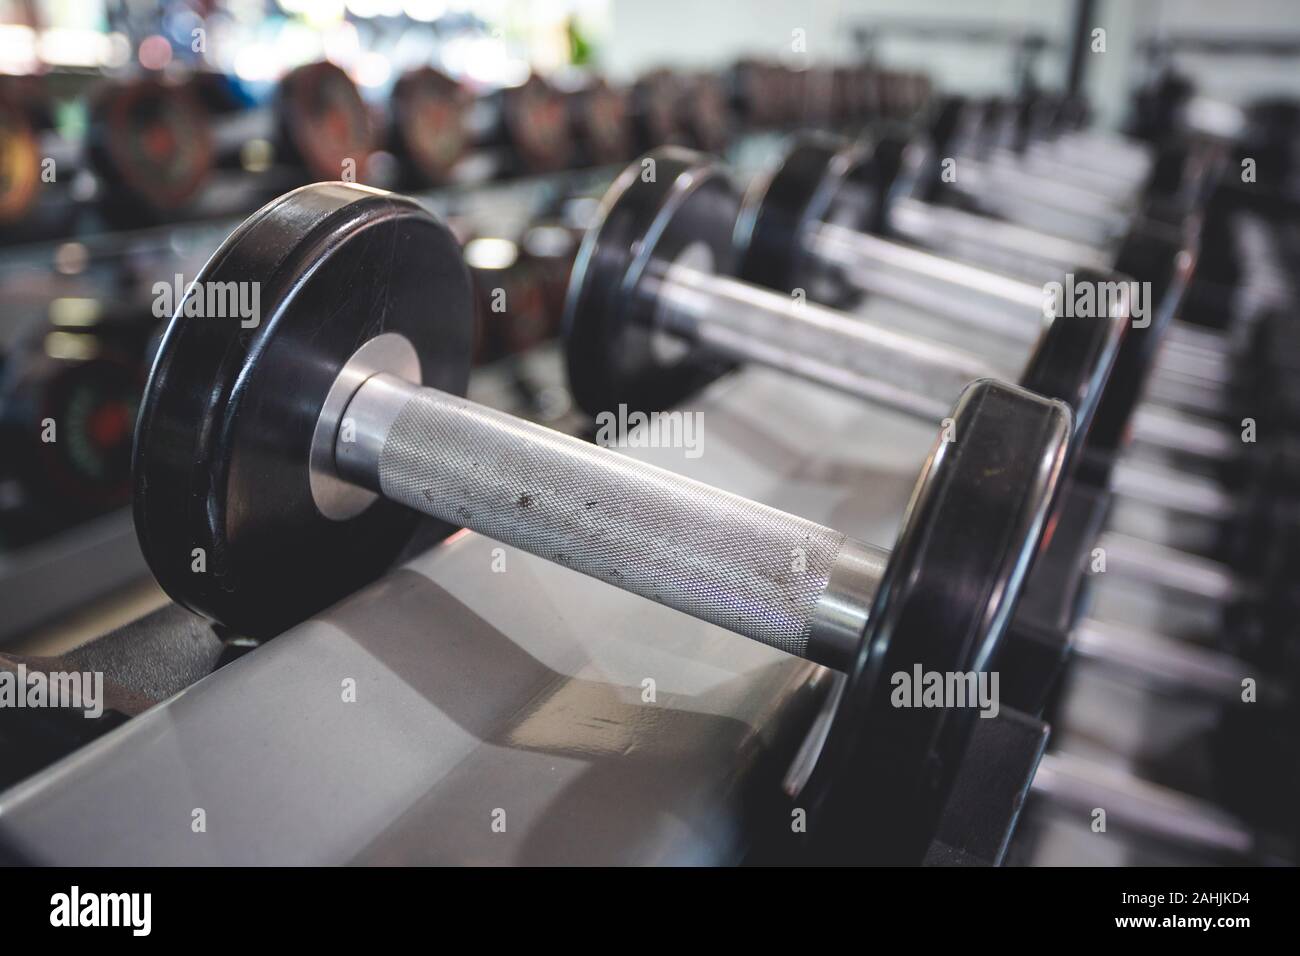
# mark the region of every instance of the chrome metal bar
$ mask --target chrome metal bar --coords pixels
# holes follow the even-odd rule
[[[1127,217],[1112,210],[1102,209],[1093,201],[1068,193],[1058,194],[1054,183],[1008,170],[981,166],[978,160],[959,160],[954,187],[976,202],[981,209],[1029,227],[1064,236],[1076,241],[1099,247],[1109,246],[1117,241],[1127,227]]]
[[[1172,372],[1154,369],[1146,385],[1144,393],[1145,399],[1156,405],[1165,407],[1176,412],[1184,412],[1224,420],[1235,411],[1231,391],[1220,387],[1208,387],[1204,381],[1183,376]]]
[[[1171,342],[1164,342],[1158,354],[1155,364],[1155,370],[1177,374],[1192,379],[1198,379],[1204,382],[1207,388],[1221,389],[1230,385],[1235,377],[1234,364],[1230,358],[1223,354],[1204,351],[1192,346]]]
[[[1144,403],[1134,410],[1131,420],[1131,436],[1134,443],[1162,451],[1189,455],[1216,462],[1228,462],[1239,456],[1241,443],[1233,431],[1219,423]]]
[[[1046,289],[978,267],[830,223],[824,223],[809,231],[804,240],[806,250],[819,261],[839,267],[847,280],[866,293],[880,295],[1020,342],[1031,343],[1041,334],[1052,304]]]
[[[1189,691],[1222,701],[1240,701],[1243,690],[1242,680],[1257,675],[1252,665],[1233,657],[1165,635],[1092,619],[1084,619],[1072,633],[1072,651],[1078,658],[1091,661],[1146,684],[1184,692]]]
[[[1019,155],[1006,150],[998,150],[978,159],[982,168],[995,173],[1000,178],[1009,178],[1014,181],[1028,180],[1029,190],[1056,208],[1079,212],[1089,216],[1119,216],[1131,201],[1130,197],[1103,192],[1083,183],[1064,180],[1066,169],[1048,169],[1027,165]]]
[[[660,329],[707,345],[733,358],[777,368],[910,414],[941,420],[963,389],[973,379],[999,376],[999,369],[982,357],[936,342],[896,332],[843,313],[683,265],[673,265],[651,290],[658,303],[657,321]]]
[[[1244,822],[1207,803],[1115,770],[1065,754],[1049,753],[1042,757],[1030,791],[1056,808],[1078,814],[1080,819],[1091,824],[1093,811],[1099,808],[1105,810],[1107,824],[1176,845],[1245,856],[1252,855],[1256,846],[1254,834]]]
[[[996,268],[1016,268],[1014,273],[1030,281],[1045,282],[1055,280],[1062,274],[1079,269],[1108,270],[1113,266],[1113,255],[1106,250],[1022,225],[951,207],[938,206],[909,198],[894,201],[889,208],[889,226],[892,231],[925,247],[936,249]]]
[[[1175,319],[1168,326],[1165,336],[1165,341],[1170,344],[1181,344],[1195,347],[1205,351],[1225,355],[1232,354],[1236,345],[1226,333],[1216,330],[1198,326],[1185,320]]]
[[[1135,581],[1190,595],[1225,603],[1250,596],[1253,590],[1228,567],[1219,562],[1107,530],[1098,540],[1098,546],[1104,550],[1106,565],[1105,577],[1116,581]]]
[[[1114,464],[1111,473],[1111,487],[1116,494],[1124,498],[1164,510],[1188,514],[1215,521],[1226,521],[1235,518],[1239,512],[1240,502],[1236,497],[1226,492],[1214,481],[1171,469],[1120,460]]]
[[[1118,205],[1097,194],[1018,167],[1004,161],[988,160],[967,156],[958,156],[954,185],[965,192],[980,192],[985,199],[1024,199],[1041,204],[1046,208],[1076,216],[1081,220],[1110,225],[1121,224],[1126,218]]]
[[[348,401],[334,449],[339,477],[426,514],[463,527],[792,654],[841,669],[851,660],[888,558],[886,550],[849,539],[835,531],[454,395],[416,386],[385,372],[366,378]]]
[[[1094,173],[1121,180],[1130,187],[1139,187],[1149,175],[1152,167],[1152,159],[1149,153],[1139,149],[1129,149],[1127,145],[1114,139],[1107,141],[1094,136],[1074,134],[1064,134],[1053,139],[1034,142],[1028,147],[1031,154],[1050,162],[1078,165],[1084,156],[1087,160],[1087,169]]]
[[[1109,203],[1131,202],[1141,187],[1141,179],[1131,179],[1081,163],[1078,156],[1065,152],[1053,153],[1031,147],[1022,155],[999,155],[996,160],[1006,162],[1009,166],[1067,183],[1073,186],[1096,194]]]

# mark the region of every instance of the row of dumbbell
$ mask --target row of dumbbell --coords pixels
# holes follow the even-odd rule
[[[566,305],[565,342],[574,397],[589,411],[667,408],[737,361],[771,366],[944,426],[922,475],[893,553],[458,399],[470,361],[469,295],[455,242],[435,220],[399,200],[326,185],[290,194],[249,220],[214,259],[206,280],[264,281],[279,291],[276,328],[236,347],[223,324],[173,321],[147,392],[137,453],[137,528],[154,572],[175,598],[242,631],[270,635],[374,575],[392,558],[412,519],[402,506],[462,525],[849,675],[817,769],[798,800],[813,811],[822,854],[917,860],[933,837],[972,726],[968,711],[907,711],[889,706],[886,675],[916,666],[945,673],[994,666],[1026,676],[1005,702],[1036,710],[1056,671],[1032,659],[1045,643],[1060,661],[1080,634],[1085,652],[1216,697],[1225,708],[1241,707],[1241,679],[1258,681],[1261,715],[1288,696],[1291,682],[1273,615],[1284,595],[1261,576],[1113,537],[1103,539],[1112,563],[1161,587],[1181,587],[1253,614],[1266,632],[1259,659],[1248,661],[1167,639],[1150,655],[1100,650],[1095,621],[1042,615],[1085,580],[1077,549],[1091,550],[1146,372],[1164,373],[1154,354],[1188,288],[1196,237],[1174,223],[1135,220],[1116,248],[1093,253],[1120,262],[1137,246],[1162,269],[1144,272],[1160,290],[1149,316],[1135,323],[1135,302],[1123,296],[1082,314],[1061,299],[1044,323],[1043,289],[959,262],[883,239],[869,229],[895,190],[876,146],[813,140],[796,145],[777,171],[740,196],[718,163],[682,150],[659,151],[632,165],[614,184],[579,254]],[[1001,302],[1001,330],[1013,343],[982,353],[809,302],[823,279],[834,298],[849,284],[960,324],[975,291]],[[1163,450],[1257,475],[1262,444],[1235,449],[1204,422],[1191,436],[1148,426],[1143,439]],[[183,558],[198,546],[221,558],[220,580],[191,574]],[[1267,526],[1255,528],[1251,555],[1289,543]],[[269,412],[289,383],[297,396],[292,417]],[[794,287],[766,268],[774,264],[808,270]],[[1078,269],[1078,289],[1117,279]],[[173,495],[202,475],[205,496]],[[307,279],[287,284],[270,281],[285,268]],[[389,304],[378,327],[370,310],[377,299]],[[1179,488],[1179,473],[1150,478]],[[808,558],[790,568],[792,547]]]
[[[857,67],[794,69],[746,60],[723,74],[652,71],[624,89],[591,75],[548,82],[535,75],[521,85],[480,95],[431,67],[415,69],[399,77],[379,118],[345,73],[326,61],[297,68],[281,79],[271,108],[244,108],[222,75],[200,73],[178,84],[153,76],[103,82],[92,96],[85,144],[63,141],[51,132],[52,118],[36,79],[0,89],[0,136],[5,174],[0,180],[0,221],[15,238],[67,233],[84,199],[94,192],[112,223],[129,226],[177,219],[191,213],[220,168],[240,169],[245,201],[256,201],[303,181],[343,179],[411,188],[445,185],[462,172],[471,153],[486,163],[488,174],[536,173],[623,161],[637,152],[671,141],[719,152],[737,130],[809,122],[859,122],[869,116],[903,116],[923,104],[929,88],[922,76]],[[392,163],[368,170],[375,155],[392,156]],[[77,172],[92,169],[101,182],[94,186]]]

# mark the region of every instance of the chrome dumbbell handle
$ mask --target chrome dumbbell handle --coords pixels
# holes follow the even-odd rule
[[[381,372],[364,380],[347,405],[334,449],[339,477],[423,513],[456,524],[789,653],[843,670],[856,649],[889,553],[819,525],[441,391],[416,386],[396,376]]]
[[[1050,302],[1045,288],[829,223],[822,223],[808,232],[804,247],[821,262],[839,267],[846,279],[865,292],[878,294],[930,312],[938,316],[997,335],[1004,340],[1023,342],[1027,349],[1042,330]],[[1133,439],[1160,449],[1227,462],[1238,452],[1228,431],[1218,422],[1149,403],[1134,412]],[[1231,370],[1229,360],[1185,339],[1165,349],[1162,356],[1164,379],[1172,382],[1181,375],[1220,393],[1230,382]],[[990,366],[984,373],[1013,378],[1017,370]],[[894,362],[886,354],[885,365],[872,373],[887,376]]]
[[[1251,586],[1222,563],[1109,530],[1097,540],[1105,555],[1107,576],[1114,580],[1138,581],[1192,596],[1202,597],[1223,604],[1254,597]]]
[[[1095,662],[1108,669],[1139,680],[1142,684],[1168,688],[1180,693],[1191,692],[1219,701],[1241,701],[1244,679],[1255,675],[1254,668],[1237,658],[1169,636],[1094,619],[1085,619],[1073,630],[1071,648],[1078,658]]]
[[[803,241],[807,251],[821,263],[839,267],[847,281],[866,293],[880,295],[946,318],[954,319],[1013,341],[1031,344],[1041,332],[1052,304],[1043,286],[1025,282],[972,265],[830,223],[822,223],[808,231]]]
[[[1077,818],[1089,821],[1096,808],[1105,808],[1109,825],[1168,841],[1175,844],[1248,857],[1256,851],[1256,840],[1250,829],[1238,819],[1205,802],[1097,764],[1060,754],[1045,754],[1042,759],[1031,786],[1032,793],[1059,809],[1069,811]]]
[[[890,230],[903,238],[929,248],[940,248],[954,255],[1029,281],[1042,281],[1047,277],[1081,268],[1104,271],[1113,267],[1113,254],[1087,244],[1011,222],[951,207],[936,205],[910,198],[899,198],[890,203],[888,210]]]
[[[910,414],[939,422],[951,408],[956,397],[969,382],[984,377],[1006,377],[1003,371],[982,357],[939,343],[895,332],[835,311],[723,276],[716,275],[678,263],[645,285],[657,302],[657,326],[665,332],[703,343],[728,357],[777,368]]]
[[[1049,179],[995,165],[986,165],[977,160],[959,160],[957,176],[954,184],[958,190],[980,202],[981,206],[1024,224],[1043,228],[1092,245],[1106,245],[1114,242],[1127,228],[1126,218],[1120,209],[1104,204],[1095,195],[1076,188],[1067,188]]]
[[[1165,408],[1144,404],[1135,409],[1130,420],[1131,437],[1135,446],[1145,446],[1160,451],[1193,456],[1215,462],[1230,462],[1240,456],[1241,442],[1229,428],[1219,423]]]
[[[1211,521],[1229,521],[1238,515],[1242,503],[1237,496],[1225,491],[1218,482],[1182,472],[1151,465],[1135,463],[1127,459],[1121,459],[1114,464],[1110,473],[1111,489],[1115,494],[1125,499],[1176,513],[1196,516]]]

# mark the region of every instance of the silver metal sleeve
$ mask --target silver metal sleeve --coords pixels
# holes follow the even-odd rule
[[[1084,619],[1072,633],[1072,647],[1077,656],[1134,679],[1143,684],[1184,692],[1191,692],[1224,701],[1241,700],[1243,680],[1256,674],[1250,666],[1236,658],[1165,635],[1092,619]]]
[[[847,539],[833,530],[458,397],[380,374],[368,378],[351,399],[335,446],[339,476],[421,512],[461,526],[784,651],[842,669],[863,630],[888,552]]]
[[[1113,256],[1105,250],[1028,227],[951,207],[937,206],[916,199],[904,198],[891,203],[888,211],[890,228],[893,232],[921,245],[1032,281],[1045,282],[1059,279],[1061,274],[1082,269],[1107,271],[1113,267]]]
[[[981,268],[829,223],[824,223],[809,232],[804,242],[808,251],[819,261],[839,266],[847,280],[862,291],[888,298],[1017,342],[1032,343],[1042,333],[1051,303],[1044,288]]]
[[[1135,446],[1145,446],[1162,451],[1188,455],[1216,462],[1229,462],[1241,453],[1241,441],[1227,425],[1148,403],[1136,407],[1132,415],[1130,429],[1132,440]]]
[[[948,414],[963,388],[975,379],[989,377],[1005,378],[1007,373],[984,358],[943,344],[901,334],[855,317],[742,282],[674,264],[656,287],[657,321],[664,331],[704,343],[732,358],[775,368],[928,420],[938,421]]]
[[[1224,604],[1253,596],[1252,589],[1226,565],[1213,560],[1112,531],[1107,531],[1099,537],[1098,544],[1105,554],[1107,578],[1117,581],[1135,581],[1196,597],[1201,597]]]
[[[1121,458],[1112,468],[1111,477],[1112,490],[1121,497],[1164,510],[1201,517],[1209,520],[1222,521],[1232,519],[1240,512],[1240,502],[1235,496],[1227,492],[1216,482],[1184,472],[1152,465],[1142,465]]]
[[[1212,805],[1166,788],[1136,778],[1129,774],[1063,754],[1045,754],[1032,783],[1032,792],[1061,810],[1087,822],[1095,808],[1105,808],[1108,822],[1122,829],[1171,842],[1179,847],[1188,845],[1237,854],[1250,854],[1256,845],[1252,833],[1242,822]]]

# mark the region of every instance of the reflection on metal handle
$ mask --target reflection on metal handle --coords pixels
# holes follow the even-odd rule
[[[843,667],[856,647],[889,553],[852,540],[829,529],[614,452],[437,390],[416,387],[382,372],[362,383],[347,407],[334,451],[340,477],[429,515],[464,527],[766,644],[828,665]]]
[[[664,331],[706,344],[730,357],[781,369],[932,421],[942,420],[967,384],[975,379],[999,376],[989,360],[940,343],[899,333],[850,316],[739,281],[676,264],[654,285],[659,325]]]

